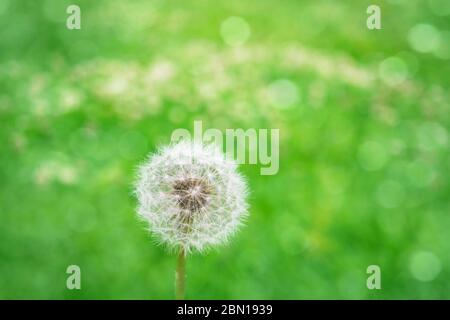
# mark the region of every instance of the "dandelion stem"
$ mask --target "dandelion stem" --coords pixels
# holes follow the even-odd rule
[[[185,251],[183,247],[181,247],[179,252],[177,261],[176,278],[176,299],[179,300],[184,300],[185,294],[185,272],[186,258]]]

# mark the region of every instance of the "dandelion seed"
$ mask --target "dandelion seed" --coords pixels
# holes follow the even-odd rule
[[[247,215],[247,204],[246,200],[247,190],[246,182],[238,172],[236,164],[232,161],[226,159],[222,152],[212,145],[204,145],[188,141],[183,141],[164,148],[150,157],[139,169],[139,176],[136,186],[136,194],[139,202],[138,215],[145,220],[149,222],[150,230],[159,241],[171,248],[178,250],[179,256],[177,271],[177,297],[182,299],[184,288],[184,273],[185,255],[193,251],[203,251],[213,246],[225,243],[237,230]]]

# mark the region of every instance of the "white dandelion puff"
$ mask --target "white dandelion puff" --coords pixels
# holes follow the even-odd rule
[[[247,189],[245,180],[237,171],[237,165],[232,161],[225,158],[224,154],[212,145],[205,145],[188,141],[183,141],[176,144],[165,147],[150,157],[139,169],[139,176],[136,185],[136,194],[139,202],[138,215],[149,222],[150,230],[157,238],[161,242],[172,248],[178,249],[185,254],[195,250],[200,251],[226,242],[237,230],[247,215],[247,205],[246,201]]]

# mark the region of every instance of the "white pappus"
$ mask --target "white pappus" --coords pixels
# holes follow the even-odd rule
[[[205,145],[186,140],[164,147],[150,157],[139,168],[138,179],[135,190],[138,200],[138,215],[149,222],[150,230],[160,242],[165,244],[172,248],[180,248],[187,253],[195,250],[200,251],[226,242],[231,235],[235,233],[247,215],[248,206],[246,200],[248,191],[245,179],[237,171],[237,165],[231,160],[226,159],[223,153],[213,145]]]

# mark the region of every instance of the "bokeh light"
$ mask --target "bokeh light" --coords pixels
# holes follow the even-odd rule
[[[415,25],[409,32],[408,39],[411,47],[416,51],[424,53],[431,52],[438,49],[441,43],[441,39],[439,31],[431,24],[425,24],[423,23]]]
[[[230,17],[223,21],[220,28],[220,32],[225,43],[231,46],[238,46],[242,45],[247,41],[251,34],[250,27],[244,19],[240,17]]]
[[[436,255],[431,252],[423,251],[418,251],[420,252],[415,252],[411,258],[410,265],[410,271],[413,277],[419,281],[426,282],[434,280],[440,273],[442,268],[441,263],[439,259]]]

